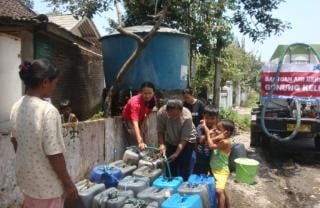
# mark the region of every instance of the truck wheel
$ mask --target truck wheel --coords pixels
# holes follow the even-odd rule
[[[316,136],[314,139],[315,146],[316,150],[320,151],[320,136]]]
[[[253,147],[260,147],[261,145],[261,132],[258,132],[255,125],[251,125],[250,142],[250,146]]]

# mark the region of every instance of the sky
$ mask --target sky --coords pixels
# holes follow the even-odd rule
[[[246,45],[246,51],[251,52],[261,57],[261,61],[268,61],[279,44],[290,44],[300,42],[310,44],[320,44],[320,33],[319,20],[318,16],[320,7],[320,0],[285,0],[287,1],[280,4],[278,9],[273,12],[274,17],[276,17],[286,22],[290,23],[292,28],[285,31],[279,35],[274,35],[268,38],[262,43],[253,43],[248,37],[244,36]],[[102,36],[107,35],[106,27],[108,29],[108,18],[116,19],[116,15],[114,11],[109,12],[94,16],[93,20]],[[51,10],[46,5],[42,0],[34,0],[34,10],[38,13],[45,13]],[[239,33],[236,27],[234,27],[234,34],[240,41],[243,35]]]

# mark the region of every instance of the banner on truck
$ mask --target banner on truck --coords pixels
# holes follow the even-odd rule
[[[292,97],[297,97],[309,99],[316,98],[320,98],[320,65],[310,64],[289,64],[285,63],[287,64],[283,64],[278,77],[278,81],[276,82],[275,81],[278,64],[267,64],[263,66],[262,71],[260,83],[261,83],[261,88],[262,96],[267,96],[274,83],[276,83],[273,91],[273,97],[285,98]]]

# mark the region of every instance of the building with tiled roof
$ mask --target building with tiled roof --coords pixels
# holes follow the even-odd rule
[[[32,17],[36,16],[36,13],[23,4],[21,1],[17,0],[0,0],[0,16],[7,16],[19,18],[24,17]]]
[[[55,66],[61,70],[61,75],[59,79],[58,85],[52,97],[52,101],[54,105],[58,106],[60,101],[68,98],[71,102],[73,110],[81,120],[91,117],[97,108],[101,103],[101,96],[105,83],[102,65],[101,45],[99,41],[100,36],[91,19],[85,17],[79,20],[74,19],[71,15],[64,15],[53,18],[45,15],[38,15],[23,4],[18,0],[0,0],[0,66],[0,86],[0,98],[1,102],[0,115],[0,131],[3,123],[8,123],[9,119],[10,109],[13,103],[24,94],[23,86],[18,76],[19,64],[24,60],[31,60],[39,58],[43,58],[47,59]],[[4,207],[3,206],[0,199],[0,207]]]

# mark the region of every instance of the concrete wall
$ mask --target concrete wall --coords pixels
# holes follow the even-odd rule
[[[65,155],[68,170],[72,178],[75,182],[87,177],[92,167],[98,164],[108,163],[112,161],[121,159],[127,143],[123,133],[122,122],[120,117],[114,117],[100,120],[92,121],[79,122],[78,126],[73,130],[72,128],[67,128],[63,129],[63,133],[67,151]],[[17,207],[22,201],[22,195],[16,184],[15,171],[14,167],[15,159],[15,154],[7,132],[6,135],[0,133],[0,207],[2,208]],[[156,125],[156,114],[154,111],[150,116],[146,123],[149,130],[147,133],[147,144],[157,146]]]

